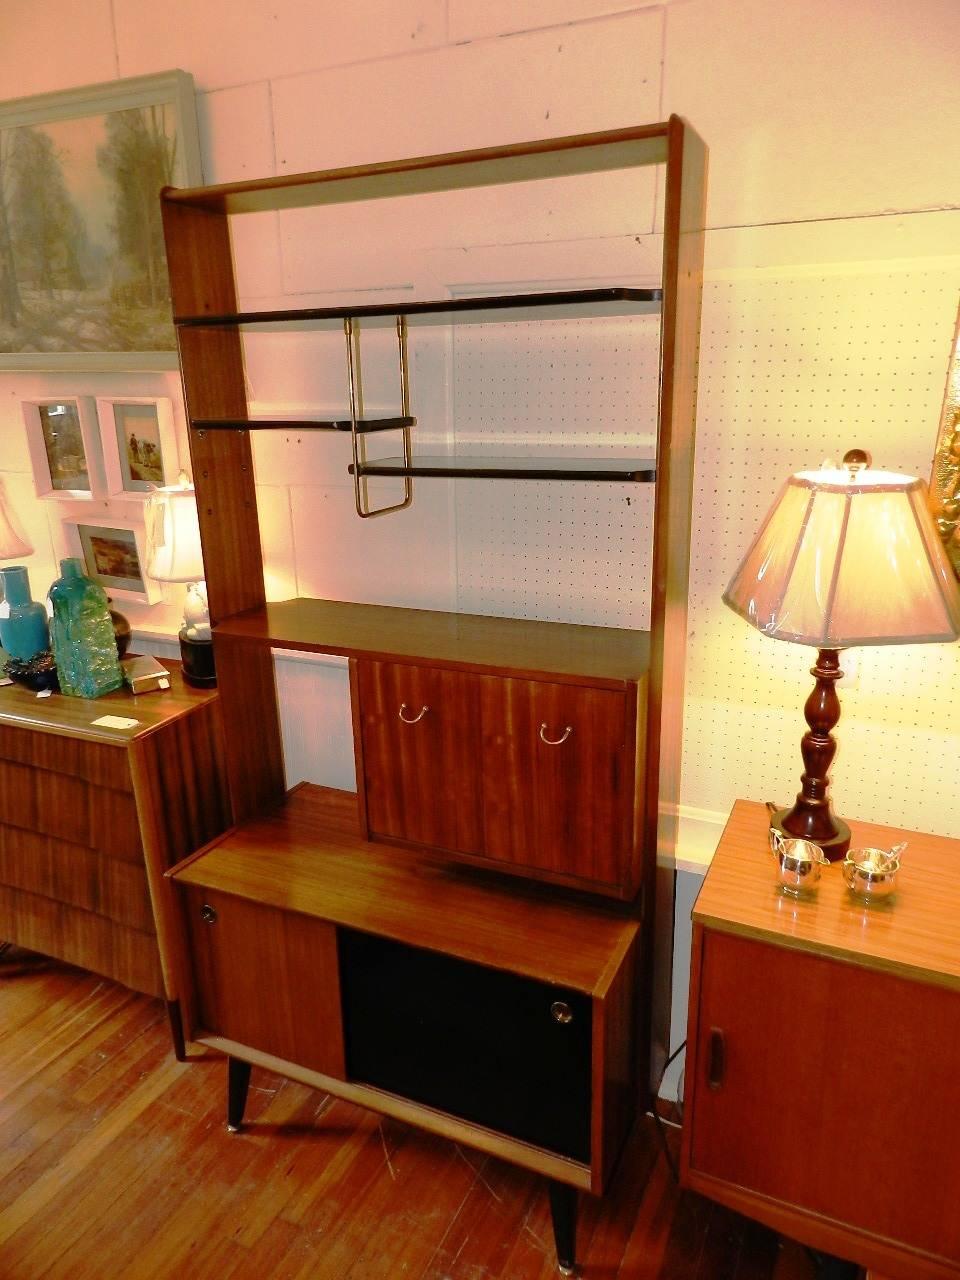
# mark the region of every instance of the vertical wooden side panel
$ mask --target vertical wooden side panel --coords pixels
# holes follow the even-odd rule
[[[274,665],[270,649],[260,645],[219,637],[216,648],[217,678],[220,691],[231,801],[235,821],[240,823],[278,802],[285,793],[282,747],[277,710]]]
[[[669,122],[664,248],[660,426],[658,443],[652,604],[645,831],[646,877],[644,900],[653,907],[653,928],[644,929],[652,950],[642,968],[645,982],[652,982],[651,1084],[658,1080],[668,1053],[671,1002],[676,833],[679,797],[690,536],[705,211],[706,149],[698,135],[676,115]]]
[[[595,1083],[593,1101],[593,1146],[592,1172],[594,1193],[602,1194],[631,1127],[637,1106],[636,1074],[643,1061],[638,1057],[635,1014],[637,974],[636,970],[639,934],[623,961],[602,1002],[595,1000],[595,1008],[602,1009],[602,1029],[594,1022]],[[602,1063],[596,1063],[598,1041],[602,1049]]]
[[[230,825],[231,817],[224,763],[219,702],[212,702],[167,726],[161,734],[147,735],[130,742],[129,761],[139,818],[144,860],[156,927],[166,999],[175,1001],[179,994],[174,962],[178,943],[172,885],[164,876],[165,870],[218,835]]]
[[[239,612],[264,606],[265,599],[261,545],[250,440],[247,432],[202,432],[191,429],[189,435],[211,615],[214,624]],[[279,718],[270,652],[249,653],[250,670],[242,672],[219,638],[215,642],[218,681],[230,719],[226,736],[227,763],[235,815],[239,821],[283,792]],[[225,314],[237,310],[227,215],[161,200],[174,316]],[[235,326],[212,330],[178,329],[178,339],[188,420],[198,417],[247,417],[241,338]]]
[[[358,663],[357,658],[351,657],[348,662],[350,697],[354,747],[355,771],[357,790],[357,806],[360,834],[365,840],[370,838],[365,779],[365,762],[364,758]]]

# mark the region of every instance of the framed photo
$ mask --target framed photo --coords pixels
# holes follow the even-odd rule
[[[165,398],[155,399],[130,397],[122,398],[106,398],[98,397],[96,401],[102,446],[107,493],[112,497],[144,501],[155,487],[175,484],[177,477],[177,458],[171,401]]]
[[[150,604],[156,603],[161,597],[161,589],[157,582],[146,575],[145,526],[141,523],[111,518],[108,526],[79,521],[66,524],[68,540],[72,545],[72,553],[83,560],[88,575],[102,586],[111,598]]]
[[[103,497],[98,436],[92,398],[87,397],[23,400],[22,406],[37,497],[76,501]]]
[[[193,78],[179,70],[0,102],[0,207],[4,215],[0,246],[0,369],[39,370],[119,370],[176,368],[176,354],[158,193],[164,185],[197,186],[201,178]]]

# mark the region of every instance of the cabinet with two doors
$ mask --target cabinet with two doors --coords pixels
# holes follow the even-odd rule
[[[250,1065],[262,1065],[514,1161],[549,1178],[560,1262],[572,1267],[576,1189],[603,1192],[637,1106],[663,1062],[669,1029],[673,869],[678,792],[706,151],[691,127],[674,116],[664,124],[165,193],[162,202],[236,828],[171,872],[169,888],[182,922],[176,950],[188,1034],[227,1053],[229,1119],[239,1125]],[[654,485],[649,625],[635,630],[477,616],[307,598],[267,603],[262,575],[250,571],[261,547],[251,434],[289,429],[350,432],[357,513],[372,516],[365,481],[374,474],[403,477],[402,510],[427,476],[637,483]],[[237,304],[230,225],[245,214],[588,176],[633,168],[661,170],[663,257],[656,286],[246,313]],[[407,325],[502,321],[505,312],[516,318],[640,314],[660,316],[655,456],[642,459],[421,456],[407,378]],[[286,795],[272,652],[281,647],[349,658],[358,796],[302,785]],[[350,413],[328,421],[259,418],[250,412],[244,373],[245,332],[308,326],[345,329]],[[364,418],[358,356],[359,328],[396,323],[401,381],[400,415]],[[392,431],[402,432],[402,458],[370,460],[366,441]]]
[[[615,688],[580,673],[575,682],[470,672],[413,664],[358,659],[352,666],[357,725],[357,766],[367,830],[373,838],[397,839],[491,861],[504,870],[583,887],[615,897],[632,897],[639,886],[637,781],[643,763],[642,736],[636,732],[646,686],[638,657],[636,669],[626,671]],[[498,620],[506,637],[511,631],[510,620]]]

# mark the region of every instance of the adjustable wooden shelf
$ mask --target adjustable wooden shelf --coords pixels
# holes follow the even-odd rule
[[[681,119],[663,124],[163,194],[163,216],[188,415],[236,830],[171,873],[183,912],[176,952],[188,1034],[229,1055],[229,1121],[240,1124],[250,1064],[261,1064],[517,1162],[549,1177],[560,1268],[573,1267],[576,1189],[602,1192],[635,1112],[664,1062],[669,1031],[675,831],[678,800],[705,178],[704,144]],[[318,422],[251,418],[245,392],[242,331],[339,325],[346,335],[357,508],[366,474],[404,475],[406,506],[415,474],[653,482],[654,517],[649,631],[627,631],[302,599],[266,604],[250,435],[257,430],[346,429],[347,418]],[[655,289],[622,288],[273,312],[239,310],[233,275],[230,218],[247,213],[530,181],[652,165],[665,167],[662,276]],[[571,313],[660,315],[656,455],[649,459],[417,457],[405,372],[407,326],[551,317]],[[271,646],[349,656],[359,792],[357,799],[303,786],[285,797]],[[396,324],[401,370],[402,463],[366,461],[362,441],[387,423],[365,420],[352,366],[359,325]]]

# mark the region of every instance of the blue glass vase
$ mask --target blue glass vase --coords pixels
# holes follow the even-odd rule
[[[5,617],[0,618],[0,644],[10,657],[22,661],[27,661],[49,648],[49,640],[46,609],[42,603],[32,601],[27,567],[21,566],[11,566],[0,570],[4,599],[9,611]]]
[[[51,586],[50,594],[53,610],[51,633],[52,645],[61,691],[72,696],[95,698],[122,687],[122,675],[105,590],[84,574],[81,560],[74,558],[61,560],[61,577]]]

